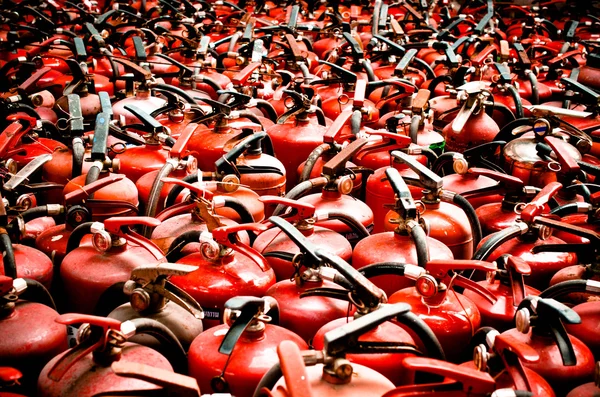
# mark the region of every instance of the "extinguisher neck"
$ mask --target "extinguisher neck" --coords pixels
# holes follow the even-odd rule
[[[448,297],[448,293],[449,289],[444,285],[441,282],[438,287],[438,292],[430,297],[422,297],[422,303],[431,308],[440,307]]]

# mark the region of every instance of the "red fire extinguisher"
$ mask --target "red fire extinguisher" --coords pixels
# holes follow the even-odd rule
[[[238,216],[242,223],[253,223],[254,219],[252,214],[241,201],[233,197],[225,196],[214,196],[210,191],[174,178],[165,178],[164,182],[188,189],[190,193],[186,200],[162,211],[156,218],[163,222],[152,230],[151,238],[157,245],[164,247],[163,251],[167,252],[168,248],[173,245],[176,237],[181,238],[185,233],[198,234],[198,244],[200,243],[199,238],[200,233],[204,231],[211,231],[220,226],[229,226],[239,224],[226,216],[218,215],[217,211],[224,213],[232,212]],[[182,254],[187,255],[197,251],[199,247],[193,243],[189,243]],[[247,244],[251,241],[246,232],[239,234],[241,241]]]
[[[3,335],[11,336],[3,339],[4,343],[0,346],[0,362],[4,365],[10,365],[20,370],[23,375],[23,385],[30,389],[42,368],[51,358],[67,349],[67,335],[66,328],[54,322],[58,316],[51,295],[42,285],[30,279],[14,278],[0,275],[0,306],[1,310],[0,321],[0,330]]]
[[[327,296],[303,296],[304,292],[317,288],[323,289],[340,287],[330,280],[335,277],[334,273],[315,260],[315,253],[310,249],[317,247],[332,252],[330,248],[337,248],[331,243],[324,245],[319,243],[329,234],[335,233],[325,229],[321,231],[317,230],[307,235],[306,231],[289,223],[294,217],[288,216],[284,218],[273,217],[273,222],[277,227],[277,234],[281,234],[280,241],[275,243],[281,251],[271,251],[271,255],[275,254],[291,264],[293,269],[290,276],[283,278],[269,289],[266,294],[274,298],[279,304],[279,317],[280,325],[296,333],[309,343],[320,328],[330,321],[348,316],[349,305]],[[294,206],[295,211],[301,213],[312,209],[301,206]],[[304,238],[298,239],[294,230],[289,229],[293,226]],[[315,246],[302,244],[307,240]],[[305,221],[311,217],[302,216],[301,220]],[[346,246],[350,251],[350,244],[344,240]],[[266,236],[269,242],[275,238]],[[270,231],[261,233],[261,238]],[[270,255],[262,254],[269,259]],[[336,235],[342,240],[342,236]],[[285,218],[286,222],[280,220]]]
[[[500,130],[495,121],[486,113],[485,108],[489,106],[485,93],[488,91],[483,91],[479,83],[473,82],[458,88],[459,92],[459,103],[462,102],[462,107],[452,122],[447,125],[443,130],[443,134],[446,142],[446,150],[454,151],[461,153],[470,147],[484,143],[493,141]]]
[[[15,368],[2,366],[4,367],[0,367],[0,397],[25,397],[24,395],[15,393],[10,390],[12,390],[19,386],[22,376],[23,376],[21,372]]]
[[[142,390],[157,389],[157,387],[146,382],[121,378],[113,373],[110,366],[114,361],[149,362],[154,366],[165,370],[186,371],[187,365],[185,352],[177,339],[170,330],[160,323],[154,320],[142,318],[121,322],[119,320],[80,314],[68,313],[55,318],[57,323],[67,325],[81,324],[77,335],[78,343],[66,352],[55,357],[44,367],[38,379],[37,390],[39,396],[90,396],[114,390]],[[128,342],[132,336],[142,334],[152,335],[160,341],[164,356],[154,349]]]
[[[94,197],[94,193],[111,184],[122,180],[125,176],[117,174],[113,174],[102,178],[69,193],[64,198],[64,206],[56,205],[48,205],[39,209],[42,215],[60,215],[64,214],[64,218],[65,223],[49,228],[40,234],[36,240],[36,247],[43,252],[55,263],[61,263],[66,253],[68,240],[74,228],[86,222],[97,221],[102,221],[108,217],[100,216],[94,211],[94,207],[99,208],[106,207],[107,204],[112,206],[113,209],[122,208],[127,210],[132,213],[138,212],[135,204],[130,202],[117,200],[102,200],[101,196],[96,198],[89,198]]]
[[[443,356],[439,343],[427,325],[411,312],[409,305],[401,304],[387,305],[328,332],[325,336],[322,350],[314,350],[302,353],[283,344],[279,347],[280,366],[269,372],[282,372],[284,378],[280,380],[278,376],[265,376],[257,388],[255,395],[294,396],[299,383],[303,384],[304,395],[313,396],[335,393],[344,396],[380,395],[394,389],[394,384],[380,373],[349,358],[351,354],[354,358],[371,354],[376,351],[381,354],[398,353],[411,356],[416,352],[413,346],[388,340],[372,342],[365,336],[392,319],[410,328],[422,339],[428,353],[442,360]],[[413,369],[404,367],[398,370],[414,373]]]
[[[540,359],[538,363],[525,363],[525,366],[537,372],[551,385],[557,394],[562,394],[574,387],[590,381],[594,372],[594,358],[588,347],[575,337],[568,334],[565,329],[565,324],[575,324],[581,321],[579,315],[569,308],[553,299],[546,299],[530,296],[521,303],[515,316],[516,328],[503,333],[513,337],[520,342],[528,345],[538,352]]]
[[[592,397],[596,395],[600,392],[600,374],[599,376],[600,369],[600,365],[596,361],[596,366],[594,372],[594,381],[592,382],[586,383],[575,388],[568,393],[565,397]]]
[[[598,317],[600,314],[600,309],[596,298],[599,293],[600,282],[593,280],[568,280],[553,285],[540,293],[540,298],[555,299],[565,302],[573,301],[572,296],[577,295],[587,298],[582,302],[571,308],[580,316],[581,322],[578,324],[567,324],[565,328],[569,334],[581,340],[592,352],[596,357],[600,352],[600,345],[596,337],[598,330]],[[580,298],[578,301],[584,300]]]
[[[157,226],[160,222],[153,218],[145,217],[116,217],[107,219],[103,223],[97,222],[86,222],[73,229],[67,243],[66,255],[59,268],[65,291],[68,298],[67,305],[72,309],[82,313],[93,313],[98,300],[103,292],[116,282],[128,280],[133,269],[143,264],[164,262],[165,258],[162,251],[153,243],[131,230],[130,226],[138,225],[147,226]],[[81,240],[88,234],[92,234],[92,246],[81,246]]]
[[[453,285],[459,286],[471,290],[484,297],[490,292],[482,290],[479,284],[455,272],[463,270],[480,270],[488,272],[497,271],[496,264],[487,262],[470,260],[434,260],[428,262],[425,266],[426,273],[416,274],[415,287],[406,288],[396,292],[388,298],[390,302],[406,302],[410,304],[414,312],[422,318],[432,329],[440,341],[449,360],[455,362],[463,358],[464,346],[468,345],[481,323],[481,316],[474,302],[453,290]],[[403,276],[407,276],[406,271]]]
[[[191,343],[203,330],[202,321],[204,314],[199,304],[185,292],[170,282],[168,278],[175,275],[184,276],[196,270],[197,267],[179,264],[167,263],[142,265],[134,269],[131,273],[131,279],[125,282],[120,282],[113,285],[106,290],[99,299],[95,309],[95,315],[106,316],[123,322],[137,318],[149,318],[160,322],[172,331],[184,348],[188,349]],[[151,337],[134,337],[130,341],[152,347],[156,346],[156,340]]]
[[[524,392],[530,392],[532,396],[543,396],[554,397],[555,393],[550,385],[539,374],[523,365],[523,363],[539,363],[540,357],[537,351],[530,346],[507,334],[500,335],[498,331],[491,329],[485,333],[485,342],[476,346],[473,356],[473,361],[462,364],[461,367],[474,368],[491,374],[496,381],[497,388],[518,390]],[[482,327],[481,331],[486,330]]]
[[[546,203],[562,186],[557,182],[553,182],[545,187],[531,202],[522,206],[521,212],[517,222],[503,230],[492,234],[483,239],[472,258],[480,260],[495,260],[501,255],[507,253],[525,260],[532,270],[527,283],[536,289],[543,289],[547,287],[552,276],[562,268],[575,265],[577,261],[576,254],[565,252],[542,252],[545,245],[563,244],[563,241],[551,235],[551,228],[558,222],[540,215],[544,212]]]
[[[411,180],[407,178],[407,183],[424,188],[422,200],[424,207],[422,216],[428,224],[430,236],[444,243],[453,253],[455,259],[469,259],[481,238],[481,228],[474,209],[468,201],[460,195],[452,192],[443,190],[442,179],[426,167],[401,151],[395,151],[391,154],[412,169],[418,176],[419,180]],[[391,221],[396,215],[391,210],[386,216],[385,230],[392,230],[396,227]]]
[[[264,375],[277,362],[276,347],[283,341],[290,341],[302,349],[308,349],[307,345],[299,336],[284,328],[269,323],[273,318],[277,322],[277,303],[270,297],[260,298],[245,296],[238,296],[227,301],[224,306],[223,321],[226,323],[199,335],[192,344],[188,354],[189,374],[197,380],[201,390],[218,393],[229,392],[240,397],[250,397]]]
[[[188,240],[176,239],[177,246],[170,247],[167,259],[170,261],[200,267],[197,271],[193,272],[186,276],[175,276],[171,278],[171,282],[191,295],[201,306],[205,312],[204,325],[206,329],[219,325],[224,305],[228,299],[240,295],[263,296],[266,292],[275,282],[275,275],[265,258],[256,251],[240,241],[237,232],[248,231],[260,232],[266,230],[267,226],[253,223],[215,228],[211,233],[200,233],[200,251],[179,259],[180,253]]]
[[[391,262],[401,262],[411,264],[417,264],[422,267],[431,259],[453,259],[452,251],[441,242],[427,235],[426,227],[410,194],[409,189],[397,170],[393,168],[387,168],[385,173],[397,197],[394,209],[398,217],[396,228],[392,231],[377,233],[363,239],[356,245],[352,257],[352,264],[354,268],[361,269],[374,263]],[[414,285],[412,281],[405,278],[390,274],[383,276],[374,276],[371,281],[390,295],[402,288]]]
[[[504,331],[512,327],[513,320],[517,308],[526,296],[535,295],[540,295],[539,291],[526,285],[523,277],[531,274],[531,268],[523,259],[509,255],[502,255],[496,261],[500,268],[495,272],[487,273],[487,280],[476,282],[483,288],[477,293],[466,288],[463,293],[466,297],[472,300],[478,308],[482,319],[482,325],[492,327],[500,331]]]
[[[352,214],[358,219],[363,226],[361,235],[357,235],[355,231],[339,220],[316,221],[316,225],[325,227],[341,234],[349,240],[351,244],[355,244],[372,230],[373,224],[373,214],[369,207],[362,202],[348,196],[353,187],[352,177],[345,174],[345,164],[357,151],[367,143],[366,139],[360,138],[350,144],[333,158],[324,165],[322,177],[303,182],[292,189],[285,197],[292,199],[297,199],[301,202],[313,205],[317,211],[332,213],[339,211]],[[322,192],[301,197],[315,187],[322,187]],[[284,206],[278,206],[274,213],[276,215],[280,214]]]
[[[352,215],[339,212],[333,216],[326,213],[316,213],[314,206],[301,202],[273,196],[263,196],[260,201],[270,205],[284,205],[291,208],[290,212],[281,216],[287,221],[291,223],[310,241],[326,249],[337,256],[349,262],[352,255],[352,248],[349,242],[340,234],[323,227],[315,225],[316,221],[328,218],[339,219],[353,227],[359,222]],[[289,280],[295,276],[298,270],[295,266],[293,260],[294,256],[300,252],[296,244],[286,235],[285,231],[274,228],[262,232],[253,243],[253,248],[260,252],[267,260],[274,271],[278,281]]]

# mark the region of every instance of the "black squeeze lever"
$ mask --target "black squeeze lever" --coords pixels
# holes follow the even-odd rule
[[[581,100],[586,104],[590,105],[594,110],[600,108],[600,94],[599,94],[582,84],[570,78],[561,78],[560,82],[570,89],[579,93]]]
[[[314,264],[321,263],[327,263],[337,270],[345,280],[343,282],[344,285],[352,285],[352,289],[351,293],[356,297],[356,301],[362,302],[368,310],[372,310],[378,307],[381,303],[385,303],[387,300],[385,293],[373,284],[358,271],[340,258],[322,249],[317,247],[303,236],[301,232],[285,220],[277,216],[271,216],[269,221],[280,228],[300,249],[303,255],[303,261],[310,261]]]
[[[236,159],[248,150],[255,150],[260,149],[260,141],[266,138],[270,139],[264,130],[258,132],[254,133],[238,142],[234,147],[215,162],[216,173],[219,175],[224,175],[233,174],[239,176],[242,174],[274,173],[282,175],[282,171],[275,167],[267,166],[260,166],[254,165],[252,166],[236,165]]]
[[[337,78],[329,78],[325,80],[319,79],[312,80],[309,84],[312,85],[328,84],[333,83],[340,83],[346,85],[354,85],[357,79],[357,75],[351,71],[347,70],[340,66],[333,63],[322,60],[317,61],[321,64],[327,65],[331,68],[331,72],[338,76]]]
[[[137,106],[128,104],[123,107],[136,116],[142,123],[125,126],[126,129],[133,129],[145,132],[154,135],[167,132],[165,126],[160,123],[153,117]]]
[[[402,219],[416,219],[418,215],[418,212],[414,201],[411,195],[407,185],[395,168],[387,168],[385,173],[396,196],[396,203],[394,210],[399,214]]]
[[[385,322],[394,319],[407,326],[418,335],[425,346],[429,357],[444,360],[445,355],[437,338],[422,319],[410,311],[412,307],[405,303],[398,303],[383,306],[379,309],[356,319],[340,327],[326,333],[324,337],[324,349],[330,356],[342,358],[349,354],[390,353],[418,352],[414,346],[390,342],[360,341],[361,336]]]
[[[351,143],[338,153],[323,166],[322,173],[325,176],[329,177],[331,182],[337,178],[343,175],[345,170],[346,164],[360,149],[368,143],[368,140],[365,138],[359,138]]]
[[[577,360],[573,346],[563,324],[581,324],[581,317],[573,310],[565,305],[553,299],[543,299],[536,296],[528,296],[522,301],[517,310],[515,317],[516,325],[518,330],[523,333],[528,333],[530,329],[535,333],[544,336],[551,336],[556,344],[560,352],[564,366],[573,366],[577,364]]]

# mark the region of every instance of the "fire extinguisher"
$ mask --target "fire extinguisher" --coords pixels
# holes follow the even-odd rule
[[[351,175],[345,175],[345,164],[357,151],[367,143],[366,139],[360,138],[350,144],[325,164],[323,168],[323,173],[321,177],[300,183],[286,194],[286,198],[297,199],[301,202],[313,205],[317,211],[329,213],[341,212],[353,214],[364,227],[360,236],[354,230],[338,220],[317,221],[315,224],[340,233],[354,245],[362,238],[367,235],[373,226],[373,214],[370,208],[364,203],[348,196],[354,186]],[[322,187],[322,192],[301,197],[315,187]],[[279,215],[285,206],[278,206],[273,215]]]
[[[275,282],[275,275],[265,258],[256,251],[241,242],[237,233],[243,231],[249,231],[260,232],[266,230],[267,226],[254,223],[222,227],[200,234],[200,251],[179,259],[181,250],[185,247],[185,243],[190,241],[190,235],[185,235],[175,240],[173,245],[169,249],[169,254],[167,258],[170,262],[175,262],[200,267],[197,271],[193,272],[186,276],[175,276],[171,278],[171,282],[191,295],[201,306],[205,312],[204,325],[206,329],[219,325],[225,302],[230,298],[241,295],[263,296],[266,292]]]
[[[277,322],[278,312],[277,302],[271,297],[260,298],[248,296],[240,296],[228,299],[224,306],[223,320],[225,324],[199,335],[192,344],[188,353],[189,374],[197,380],[201,390],[219,393],[229,393],[241,397],[250,397],[263,376],[277,362],[276,347],[284,340],[290,341],[302,349],[308,349],[307,345],[299,336],[284,328],[268,323],[272,321]]]
[[[500,130],[496,123],[486,112],[486,106],[491,106],[487,98],[490,94],[481,88],[479,83],[475,82],[458,87],[458,102],[462,103],[462,107],[452,122],[445,127],[442,132],[446,142],[446,150],[462,153],[467,149],[473,146],[493,141]]]
[[[53,204],[39,207],[29,212],[28,217],[37,216],[56,216],[64,219],[64,223],[48,228],[37,237],[35,243],[37,248],[44,253],[56,264],[60,264],[66,253],[68,240],[74,228],[86,222],[97,221],[103,221],[108,216],[99,216],[94,209],[100,207],[124,208],[131,213],[138,212],[135,204],[130,202],[117,200],[103,200],[99,198],[92,198],[96,192],[111,184],[121,181],[125,176],[117,174],[113,174],[107,177],[102,178],[69,193],[64,198],[64,205]],[[89,241],[83,244],[89,245]]]
[[[119,166],[118,160],[110,159],[107,155],[107,143],[109,132],[109,116],[105,113],[99,113],[96,119],[93,141],[90,157],[91,165],[86,174],[79,175],[68,182],[63,189],[63,197],[74,191],[79,191],[81,187],[89,184],[99,179],[108,178],[113,174],[109,171],[112,169],[113,173],[117,173]],[[127,178],[123,178],[95,192],[93,196],[94,199],[108,201],[112,200],[125,201],[131,203],[136,207],[138,204],[138,192],[136,186]],[[95,215],[108,217],[121,215],[131,213],[131,208],[118,207],[117,210],[108,206],[107,208],[98,208]]]
[[[194,133],[198,128],[198,124],[190,123],[187,126],[170,149],[167,161],[161,165],[160,170],[147,172],[137,180],[136,187],[139,193],[140,201],[145,209],[143,213],[151,218],[164,209],[164,203],[171,186],[165,185],[162,179],[171,176],[180,179],[196,171],[198,167],[196,157],[190,155],[188,143]],[[144,231],[144,235],[148,236],[147,231]]]
[[[502,333],[512,337],[536,350],[540,357],[539,363],[524,363],[525,366],[533,370],[543,377],[553,388],[558,395],[562,395],[572,388],[592,380],[595,365],[593,355],[587,346],[577,338],[568,334],[565,329],[565,324],[576,324],[581,322],[581,318],[573,310],[553,299],[545,299],[531,296],[524,299],[519,307],[515,318],[516,328]]]
[[[379,372],[348,358],[351,356],[358,357],[376,352],[381,354],[390,353],[397,353],[411,356],[416,353],[414,346],[393,341],[371,341],[365,336],[392,319],[412,329],[421,339],[431,355],[443,360],[443,353],[436,338],[427,325],[410,311],[410,306],[401,303],[393,305],[386,305],[381,308],[354,320],[326,333],[322,350],[316,350],[300,353],[283,344],[279,348],[280,363],[261,381],[256,390],[255,396],[273,395],[278,396],[296,396],[295,389],[301,381],[309,392],[301,395],[327,395],[331,393],[347,396],[381,395],[394,389],[394,384]],[[405,372],[415,373],[409,368],[404,367],[399,369]],[[290,365],[293,359],[296,363],[294,367]],[[268,389],[274,394],[266,394]],[[279,379],[282,373],[285,379]]]
[[[188,189],[190,193],[187,199],[183,202],[166,209],[156,216],[162,223],[152,230],[151,238],[158,246],[165,247],[163,251],[167,252],[168,248],[173,245],[176,237],[180,239],[188,240],[182,236],[187,233],[198,235],[198,245],[200,233],[213,230],[218,227],[236,225],[238,223],[224,216],[216,214],[217,210],[232,211],[241,219],[241,223],[254,223],[254,218],[243,202],[233,197],[221,196],[214,197],[210,191],[174,178],[164,178],[165,182]],[[197,251],[199,247],[193,243],[188,243],[182,255],[187,255]],[[243,243],[250,244],[250,239],[247,233],[239,233],[240,238]]]
[[[352,255],[352,248],[347,239],[335,232],[314,224],[318,220],[336,218],[346,222],[350,226],[355,225],[359,222],[350,214],[339,212],[332,215],[328,213],[317,213],[314,206],[310,204],[273,196],[264,196],[259,200],[269,205],[284,205],[291,208],[291,212],[280,215],[303,234],[305,238],[341,258],[349,262]],[[299,270],[295,267],[293,259],[300,251],[295,243],[286,235],[285,231],[272,228],[261,233],[254,241],[253,247],[264,256],[275,273],[277,281],[291,280]]]
[[[456,362],[463,358],[464,346],[468,345],[481,323],[481,316],[474,302],[452,289],[453,285],[469,289],[486,298],[489,292],[482,290],[479,284],[456,272],[464,270],[480,270],[489,272],[498,270],[495,263],[472,260],[431,260],[425,266],[426,273],[416,274],[408,274],[403,270],[393,270],[391,274],[398,274],[415,278],[415,287],[411,287],[400,290],[391,295],[389,299],[390,303],[405,302],[410,304],[414,312],[418,315],[430,326],[442,345],[449,361]]]
[[[266,237],[268,241],[272,239],[280,250],[262,254],[268,259],[281,258],[287,262],[291,263],[293,270],[287,271],[292,275],[284,278],[267,290],[266,295],[273,297],[279,304],[279,321],[281,326],[294,332],[309,343],[320,328],[331,321],[347,316],[349,309],[348,304],[326,296],[304,296],[303,293],[315,288],[322,289],[334,289],[339,286],[330,280],[336,276],[317,259],[313,249],[317,247],[332,252],[331,248],[338,248],[330,241],[325,246],[321,243],[326,240],[326,233],[330,235],[334,233],[325,229],[308,234],[298,224],[292,226],[294,215],[282,218],[273,217],[277,233],[281,235],[277,243],[273,237],[263,236],[270,231],[261,233],[260,238]],[[314,209],[301,206],[294,206],[294,212],[301,214]],[[294,228],[305,238],[297,240],[296,233],[290,227]],[[351,250],[348,242],[344,240],[345,246]],[[302,216],[302,220],[310,219],[310,216]],[[303,241],[308,241],[314,245],[305,245]],[[338,243],[344,238],[338,235]],[[286,222],[280,220],[285,218]]]
[[[530,392],[530,395],[540,397],[545,396],[554,397],[555,393],[550,385],[539,374],[523,365],[523,363],[539,363],[540,357],[537,351],[530,346],[507,334],[501,334],[494,329],[483,328],[478,332],[485,332],[484,338],[485,342],[475,347],[473,361],[462,364],[461,367],[474,368],[491,374],[496,381],[496,387],[500,388],[518,390],[524,392]]]
[[[4,338],[5,343],[0,347],[0,362],[2,366],[9,365],[20,370],[23,374],[23,384],[28,390],[38,376],[44,365],[53,357],[67,349],[67,335],[66,328],[54,322],[58,315],[51,296],[42,285],[30,279],[16,278],[4,276],[0,276],[0,306],[1,310],[0,321],[0,331],[11,338]]]
[[[539,295],[540,291],[525,285],[525,276],[531,275],[531,268],[523,259],[509,255],[503,255],[495,261],[499,267],[497,271],[488,273],[486,280],[477,282],[481,288],[478,293],[468,289],[464,290],[463,295],[472,300],[477,307],[481,315],[481,321],[482,325],[494,328],[502,332],[512,327],[513,320],[517,308],[525,297],[532,295]]]
[[[394,209],[398,215],[396,228],[392,231],[377,233],[365,238],[356,245],[352,257],[352,264],[354,268],[361,269],[373,263],[391,262],[400,262],[419,265],[423,267],[431,259],[453,259],[452,251],[441,242],[427,235],[423,221],[411,196],[409,189],[397,170],[393,168],[387,168],[385,173],[397,197]],[[374,276],[372,282],[390,295],[402,288],[414,285],[411,281],[403,277],[398,277],[394,275],[387,275],[383,277]]]
[[[600,365],[596,361],[596,366],[594,372],[594,381],[592,382],[586,383],[576,387],[567,394],[566,397],[592,397],[596,395],[600,392],[600,374],[599,376],[600,368],[599,370]]]
[[[591,351],[596,356],[600,355],[600,345],[596,337],[598,333],[598,317],[600,313],[598,302],[596,299],[599,293],[600,282],[593,280],[568,280],[553,285],[540,293],[538,297],[548,299],[556,299],[565,302],[574,301],[570,298],[574,295],[580,295],[586,298],[578,301],[584,301],[571,308],[582,318],[580,324],[568,324],[564,327],[569,334],[581,340]]]
[[[418,180],[407,179],[407,183],[424,188],[421,200],[424,206],[423,217],[428,224],[430,236],[442,242],[453,252],[454,258],[459,259],[469,259],[481,238],[481,227],[475,211],[469,202],[461,195],[443,189],[442,178],[435,174],[426,167],[401,151],[393,151],[392,155],[412,169],[418,176]],[[391,221],[395,216],[395,212],[391,211],[386,216],[386,221],[384,225],[384,230],[392,230],[396,227]]]
[[[149,318],[159,322],[172,331],[186,351],[194,339],[203,331],[202,320],[204,316],[203,310],[197,302],[184,291],[172,284],[168,278],[175,275],[184,276],[198,269],[197,267],[180,264],[165,263],[142,265],[132,270],[130,280],[117,283],[108,288],[100,297],[95,309],[95,315],[116,319],[122,322],[138,318]],[[152,347],[156,346],[156,339],[148,336],[137,337],[133,336],[129,341]]]
[[[114,361],[151,363],[158,368],[180,372],[186,371],[187,365],[185,352],[177,339],[169,329],[155,320],[140,318],[123,322],[113,319],[73,313],[59,315],[56,322],[62,325],[70,325],[81,324],[77,332],[77,344],[72,348],[58,355],[48,362],[40,374],[37,384],[37,395],[46,397],[53,396],[91,396],[113,390],[143,390],[158,389],[154,385],[141,381],[123,379],[113,373],[110,366]],[[162,354],[151,348],[128,342],[133,335],[149,334],[161,341]]]
[[[107,219],[102,223],[98,222],[86,222],[73,229],[67,243],[66,255],[59,267],[60,274],[68,300],[66,304],[71,309],[81,313],[93,313],[98,300],[102,293],[116,282],[128,280],[133,269],[143,264],[164,262],[165,258],[162,252],[155,244],[132,231],[129,227],[134,225],[155,226],[161,223],[154,218],[144,217],[115,217]],[[92,234],[92,246],[81,246],[81,240],[88,234]]]
[[[290,107],[277,120],[277,124],[266,130],[273,143],[273,147],[286,170],[287,181],[286,192],[294,187],[298,180],[297,166],[306,160],[313,150],[323,142],[323,136],[327,128],[327,122],[321,108],[313,104],[310,97],[306,94],[284,89],[285,98]]]
[[[551,235],[551,227],[555,227],[556,221],[541,216],[548,201],[562,186],[557,182],[553,182],[540,191],[532,201],[519,208],[520,214],[515,223],[503,230],[489,235],[482,240],[477,250],[473,255],[473,259],[494,261],[502,254],[509,253],[514,256],[523,258],[531,268],[531,274],[528,281],[529,285],[540,290],[546,288],[552,276],[562,268],[575,265],[578,257],[573,253],[555,252],[542,252],[544,245],[564,244],[563,241]]]
[[[321,276],[337,284],[338,288],[320,287],[306,290],[299,295],[301,299],[321,297],[334,298],[353,303],[356,308],[355,318],[383,308],[387,299],[385,293],[374,285],[361,274],[344,261],[322,249],[315,246],[284,220],[278,217],[270,217],[271,221],[281,227],[286,227],[290,236],[304,251],[311,261],[315,263],[325,263],[333,267],[335,271],[327,271],[321,272]],[[385,354],[374,352],[375,354],[348,355],[349,360],[358,364],[364,365],[379,372],[397,384],[411,383],[413,374],[405,372],[401,366],[401,357],[390,352]],[[381,342],[391,342],[401,344],[414,344],[413,338],[398,326],[389,322],[385,322],[361,336],[364,341]],[[345,316],[329,322],[321,327],[313,338],[313,346],[317,349],[322,349],[325,334],[331,330],[337,328],[352,319]],[[440,350],[436,350],[430,354],[444,357]]]
[[[524,396],[512,390],[503,389],[497,390],[495,380],[488,373],[450,363],[445,361],[421,357],[409,357],[402,362],[408,370],[422,372],[428,374],[429,378],[436,376],[428,383],[406,386],[402,386],[386,393],[381,397],[434,397],[441,394],[450,397],[499,397],[503,396],[514,397],[519,397]],[[435,381],[438,376],[444,377],[443,382],[439,381]]]

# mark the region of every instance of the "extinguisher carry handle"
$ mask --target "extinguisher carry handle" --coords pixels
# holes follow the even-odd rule
[[[123,180],[125,176],[121,174],[111,174],[110,176],[103,178],[97,180],[90,184],[81,187],[65,195],[64,199],[67,206],[82,202],[95,192],[107,186],[119,181]]]
[[[227,174],[238,174],[239,172],[235,166],[237,159],[252,145],[264,139],[267,135],[265,131],[259,131],[248,136],[239,142],[229,151],[223,155],[220,159],[215,162],[215,167],[218,173],[223,172]]]
[[[303,260],[307,263],[316,265],[321,263],[321,258],[316,254],[317,246],[310,241],[299,231],[286,220],[278,216],[272,216],[267,220],[281,229],[298,247],[303,255]]]
[[[430,260],[425,267],[428,272],[433,276],[439,279],[446,277],[448,273],[453,270],[455,271],[468,270],[480,270],[486,272],[493,272],[497,271],[497,267],[495,263],[478,260]]]
[[[476,395],[485,395],[493,392],[496,388],[496,383],[490,374],[473,369],[460,366],[444,361],[421,357],[408,357],[403,360],[404,367],[413,371],[424,372],[439,375],[456,381],[462,384],[463,390]]]
[[[17,118],[13,117],[13,122],[8,125],[2,132],[0,135],[0,158],[6,158],[7,152],[11,149],[20,141],[21,137],[27,133],[31,130],[31,126],[36,124],[36,120],[32,118],[27,120],[30,126],[26,127]],[[6,119],[11,121],[11,115]]]
[[[598,107],[598,102],[600,99],[600,94],[594,91],[582,84],[575,80],[568,78],[563,77],[559,80],[568,88],[578,92],[583,98],[586,103],[590,103]]]
[[[135,63],[125,58],[119,57],[113,57],[114,61],[121,64],[130,70],[131,70],[137,79],[141,79],[143,81],[150,81],[154,78],[152,72],[141,67]]]
[[[331,159],[323,165],[323,169],[322,173],[327,176],[331,178],[336,178],[342,175],[345,168],[347,162],[364,146],[369,142],[366,138],[359,138],[351,143],[343,149]]]
[[[343,128],[347,123],[351,119],[354,112],[350,109],[345,109],[347,110],[342,111],[329,127],[325,133],[323,137],[323,143],[334,143],[339,136]]]
[[[145,111],[134,105],[129,104],[124,106],[124,110],[125,109],[137,117],[142,123],[142,125],[132,125],[126,127],[128,128],[134,128],[154,135],[157,134],[166,132],[166,128],[153,117]]]
[[[11,367],[0,367],[0,383],[7,384],[12,384],[16,382],[23,377],[21,371]]]
[[[218,227],[211,232],[214,240],[222,245],[232,249],[249,258],[258,265],[263,272],[268,271],[270,267],[266,259],[259,252],[247,245],[242,243],[237,236],[237,233],[241,231],[251,231],[259,233],[268,229],[267,225],[259,223],[248,223],[242,224]],[[231,235],[235,236],[235,242],[232,242],[230,238]]]
[[[255,71],[257,69],[261,67],[262,63],[260,62],[251,62],[241,70],[234,75],[231,80],[234,86],[239,86],[246,85],[249,79]]]
[[[440,190],[443,186],[443,180],[439,176],[422,164],[418,162],[415,158],[400,151],[394,151],[390,153],[393,157],[397,159],[404,164],[408,165],[413,171],[419,175],[419,179],[418,186],[434,191]]]
[[[512,79],[510,73],[510,71],[507,66],[501,63],[495,62],[494,61],[494,66],[498,72],[499,76],[498,83],[503,84],[512,84]]]
[[[431,93],[428,89],[419,89],[416,96],[413,99],[411,106],[411,110],[414,115],[421,115],[428,106],[429,100]]]
[[[484,168],[473,167],[468,169],[467,173],[472,175],[483,176],[488,177],[497,181],[505,186],[508,190],[513,191],[517,191],[521,190],[524,186],[523,181],[519,178],[511,175],[505,174],[495,171]]]
[[[11,192],[18,188],[22,183],[29,179],[32,174],[46,163],[52,159],[52,154],[43,154],[36,157],[22,168],[14,175],[3,185],[3,189],[9,192]]]
[[[352,110],[359,110],[363,107],[365,99],[367,86],[367,81],[362,79],[358,79],[356,83],[353,101],[353,105]]]
[[[82,109],[81,105],[80,96],[76,94],[68,94],[67,97],[68,105],[68,109],[70,117],[70,129],[71,135],[81,136],[84,131],[84,122],[82,114]]]
[[[106,157],[107,145],[109,132],[109,128],[110,116],[104,113],[98,113],[96,118],[96,122],[94,132],[93,142],[91,152],[91,159],[94,161],[104,161]]]
[[[75,313],[67,313],[58,316],[55,320],[57,323],[65,325],[73,325],[78,324],[89,323],[90,325],[99,327],[103,329],[105,334],[109,329],[120,330],[121,328],[122,322],[118,320],[112,318],[95,316],[91,315]]]
[[[282,217],[283,218],[290,222],[307,219],[314,217],[315,213],[315,207],[311,204],[283,197],[267,195],[259,197],[259,200],[265,204],[268,205],[274,204],[281,205],[292,208],[292,212]]]
[[[326,61],[318,59],[318,63],[322,65],[326,65],[330,67],[331,71],[335,73],[340,79],[316,80],[310,81],[310,85],[323,84],[328,82],[328,80],[338,81],[346,84],[350,84],[356,82],[358,78],[356,74],[336,64]]]
[[[186,150],[188,142],[198,127],[198,124],[194,123],[190,123],[183,130],[173,146],[171,148],[169,154],[170,158],[177,159],[181,159]]]
[[[528,344],[524,343],[515,337],[509,334],[495,335],[493,348],[496,353],[501,355],[505,354],[505,351],[509,351],[517,355],[520,360],[529,363],[534,363],[538,362],[540,358],[538,352]]]
[[[560,139],[555,137],[547,136],[544,139],[547,144],[552,148],[561,166],[561,171],[570,175],[578,173],[580,171],[580,167],[576,160],[567,152],[568,148],[567,143]]]
[[[552,182],[547,185],[535,196],[533,200],[525,205],[520,215],[520,219],[524,222],[529,223],[533,222],[535,217],[541,215],[545,208],[545,206],[549,201],[563,186],[560,182]]]

